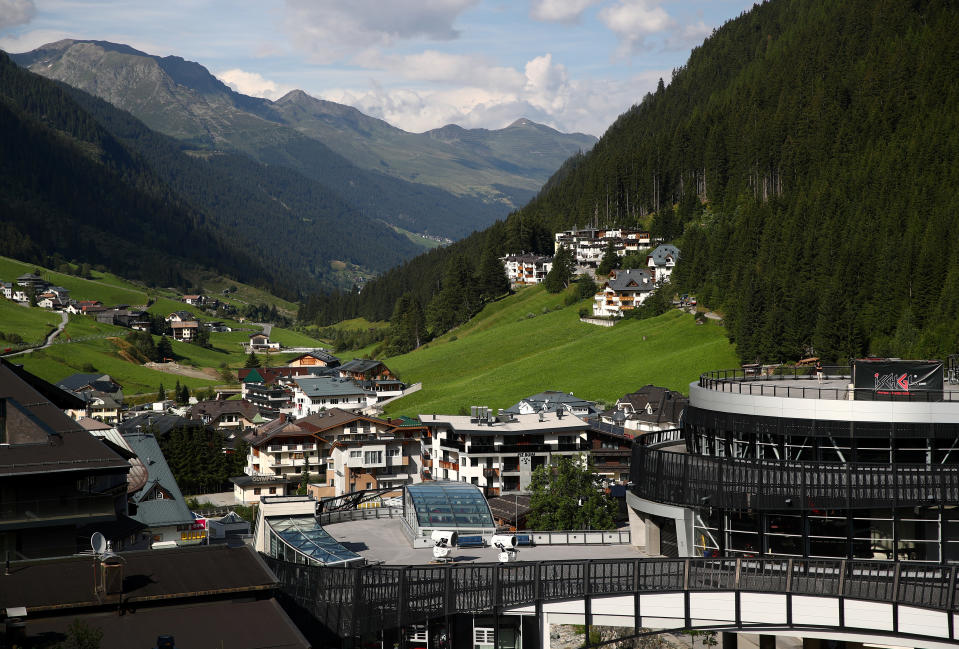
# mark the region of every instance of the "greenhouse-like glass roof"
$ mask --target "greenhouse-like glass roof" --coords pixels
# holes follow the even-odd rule
[[[316,519],[311,516],[294,516],[292,517],[268,517],[267,521],[275,534],[291,547],[311,559],[326,564],[333,564],[361,560],[358,554],[345,548],[322,528]]]
[[[496,528],[487,501],[478,487],[470,484],[451,481],[433,481],[406,486],[406,489],[414,508],[419,528]]]

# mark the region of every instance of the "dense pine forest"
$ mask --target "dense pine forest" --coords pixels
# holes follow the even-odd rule
[[[441,287],[451,259],[467,258],[476,266],[483,255],[521,251],[552,252],[552,232],[576,225],[641,225],[678,244],[684,254],[673,280],[682,292],[697,292],[702,303],[722,312],[742,360],[780,361],[813,354],[838,362],[864,354],[933,357],[955,352],[959,338],[959,191],[959,45],[954,36],[959,26],[959,9],[949,1],[850,0],[771,0],[727,23],[693,51],[686,65],[616,121],[590,153],[570,158],[529,205],[480,234],[413,260],[368,284],[361,293],[310,300],[302,315],[321,321],[361,314],[372,319],[387,318],[395,300],[408,291],[426,304]]]

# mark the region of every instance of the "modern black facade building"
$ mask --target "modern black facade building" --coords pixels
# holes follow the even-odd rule
[[[942,385],[941,363],[859,361],[851,368],[825,368],[821,378],[806,369],[768,375],[738,371],[708,372],[690,387],[690,402],[682,421],[684,445],[667,449],[635,444],[631,470],[632,489],[628,497],[634,532],[645,533],[647,550],[671,556],[784,557],[865,559],[959,562],[959,386]]]

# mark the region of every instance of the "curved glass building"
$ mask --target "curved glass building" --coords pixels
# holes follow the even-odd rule
[[[739,370],[707,373],[690,386],[690,404],[682,418],[683,444],[671,448],[634,445],[628,500],[634,529],[645,536],[647,551],[673,556],[753,556],[903,560],[942,562],[959,560],[959,386],[942,381],[942,363],[923,361],[857,361],[852,368],[824,368],[821,378],[807,368],[769,375]]]

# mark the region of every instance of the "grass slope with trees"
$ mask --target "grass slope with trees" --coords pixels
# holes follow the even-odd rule
[[[566,293],[550,294],[542,287],[531,287],[488,305],[468,323],[414,351],[388,359],[387,364],[408,383],[423,382],[423,389],[388,405],[387,414],[468,413],[472,404],[504,409],[527,396],[547,389],[574,392],[577,396],[612,403],[622,395],[650,383],[688,393],[688,387],[704,370],[737,366],[737,359],[722,327],[712,320],[698,326],[693,316],[676,310],[646,320],[626,319],[609,328],[582,323],[577,312],[586,302],[567,304]]]

